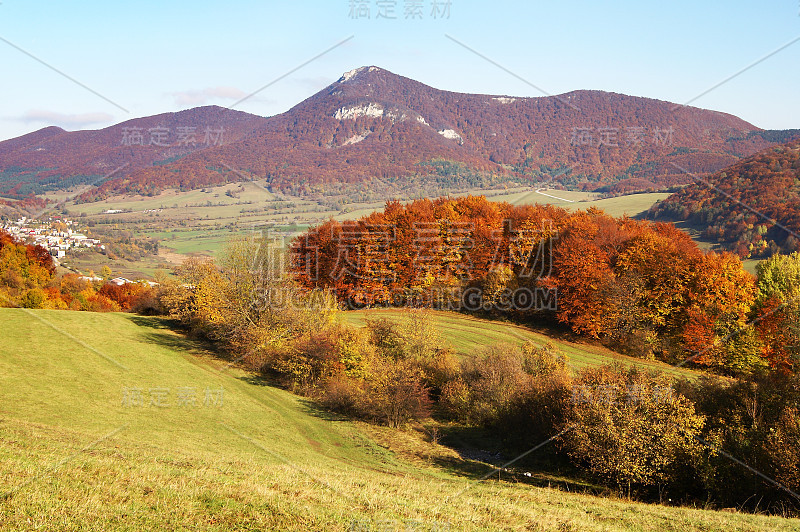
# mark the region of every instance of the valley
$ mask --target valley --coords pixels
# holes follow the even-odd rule
[[[0,1],[0,51],[6,76],[0,110],[0,531],[534,531],[796,531],[800,529],[800,126],[798,101],[800,42],[791,6],[731,4],[722,9],[690,3],[476,3],[451,0],[157,4],[56,3]]]
[[[215,255],[230,239],[267,228],[285,235],[287,240],[312,226],[331,218],[338,220],[354,220],[383,207],[381,202],[349,203],[336,210],[322,202],[304,198],[266,192],[263,182],[240,182],[188,192],[166,191],[153,198],[137,196],[117,196],[95,203],[63,202],[62,211],[78,217],[82,224],[108,227],[159,240],[161,253],[133,261],[109,261],[106,256],[85,254],[66,263],[81,272],[98,271],[106,263],[114,270],[130,278],[151,277],[159,267],[166,270],[190,255]],[[538,188],[471,190],[472,195],[481,194],[492,200],[521,205],[541,203],[572,209],[598,208],[614,216],[627,215],[633,217],[640,215],[657,202],[668,197],[668,193],[645,193],[606,198],[594,193],[542,189],[549,197],[536,192]],[[461,197],[467,193],[455,193],[452,197]]]

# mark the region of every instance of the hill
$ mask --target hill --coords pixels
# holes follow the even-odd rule
[[[473,464],[471,469],[451,451],[423,441],[412,433],[384,431],[330,417],[308,402],[227,366],[167,327],[164,320],[127,315],[0,309],[4,340],[0,345],[0,524],[1,530],[158,530],[165,529],[228,530],[232,529],[339,530],[413,526],[420,530],[496,530],[504,527],[543,530],[797,530],[798,520],[631,503],[514,482],[476,481],[484,471]],[[197,405],[178,404],[178,392],[197,391]],[[208,405],[203,397],[205,389],[225,391]],[[144,405],[129,404],[135,389],[143,390]]]
[[[635,366],[645,370],[663,372],[679,377],[695,378],[701,373],[684,368],[679,368],[660,362],[625,356],[604,347],[587,343],[555,338],[528,328],[510,323],[488,320],[454,312],[428,310],[433,324],[448,344],[461,356],[472,356],[477,354],[488,346],[504,343],[516,345],[529,341],[541,346],[550,343],[566,356],[570,367],[575,370],[589,366],[596,366],[613,363]],[[407,312],[403,309],[370,309],[344,312],[344,318],[348,323],[362,327],[368,319],[373,320],[382,318],[395,322],[407,319]]]
[[[235,142],[267,119],[246,113],[213,106],[207,106],[171,113],[167,113],[129,120],[101,130],[67,132],[57,127],[50,127],[0,143],[0,195],[18,198],[82,184],[96,184],[103,181],[105,176],[125,176],[140,168],[157,167],[185,156],[193,151],[228,142]],[[177,189],[183,185],[181,179],[174,179],[173,184]]]
[[[741,257],[764,257],[779,251],[790,253],[800,249],[800,141],[794,140],[762,151],[682,189],[651,208],[647,215],[652,218],[682,221],[701,227],[703,237],[737,253]]]
[[[267,179],[271,190],[303,195],[353,193],[368,188],[382,197],[423,190],[426,183],[446,184],[451,189],[471,189],[511,182],[529,183],[553,180],[565,187],[621,193],[687,183],[687,177],[669,164],[673,162],[694,172],[711,173],[794,133],[764,131],[734,116],[657,100],[599,91],[575,91],[557,96],[526,98],[459,93],[439,90],[371,65],[345,73],[339,80],[279,116],[264,118],[217,107],[206,107],[136,119],[98,131],[64,132],[53,127],[0,144],[0,194],[16,197],[60,187],[93,182],[114,171],[114,175],[81,197],[86,202],[121,193],[155,194],[167,188],[197,188],[248,178]],[[193,131],[193,142],[188,141],[187,130]]]

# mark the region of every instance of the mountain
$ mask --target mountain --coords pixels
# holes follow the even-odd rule
[[[652,207],[648,213],[649,217],[674,221],[687,221],[692,224],[704,227],[703,236],[717,242],[744,258],[768,256],[778,251],[789,253],[800,250],[800,165],[800,140],[794,140],[764,150],[706,178],[698,177],[696,183],[689,185]]]
[[[336,193],[361,187],[401,189],[409,183],[431,181],[447,186],[486,186],[508,181],[527,183],[553,179],[567,187],[615,192],[666,187],[691,181],[675,164],[690,171],[708,174],[784,139],[786,133],[765,131],[731,115],[644,98],[597,91],[576,91],[557,96],[526,98],[457,93],[439,90],[371,65],[346,72],[339,80],[282,114],[266,118],[216,107],[206,107],[136,119],[101,130],[66,133],[53,127],[0,144],[0,194],[18,197],[49,188],[96,181],[112,171],[114,175],[81,197],[85,202],[118,193],[154,194],[167,187],[194,188],[246,178],[266,178],[272,189],[299,194]],[[178,128],[195,127],[196,143],[180,143]],[[168,136],[152,138],[152,128],[167,130]],[[132,144],[131,131],[144,136]]]
[[[137,169],[155,167],[217,143],[238,141],[268,119],[246,113],[217,107],[201,107],[179,112],[162,114],[130,120],[101,130],[68,132],[56,127],[50,127],[0,143],[0,195],[20,197],[77,184],[102,181],[109,173],[122,178]]]

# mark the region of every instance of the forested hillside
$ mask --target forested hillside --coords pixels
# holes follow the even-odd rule
[[[743,258],[770,256],[777,252],[791,253],[800,250],[800,150],[800,141],[795,140],[760,152],[714,174],[706,179],[700,179],[654,206],[649,214],[656,219],[685,220],[703,228],[704,237],[721,244]]]
[[[434,182],[454,190],[548,181],[570,188],[618,193],[663,188],[692,181],[673,164],[701,174],[711,173],[797,133],[765,131],[734,116],[657,100],[599,91],[580,90],[556,96],[525,98],[459,93],[439,90],[377,67],[359,67],[283,114],[267,118],[213,106],[135,119],[100,130],[67,132],[53,126],[0,144],[0,195],[17,198],[82,184],[100,185],[81,195],[84,202],[122,193],[155,194],[167,188],[193,189],[242,179],[267,179],[270,189],[299,195],[351,192],[367,185],[393,197],[407,192],[420,182]]]

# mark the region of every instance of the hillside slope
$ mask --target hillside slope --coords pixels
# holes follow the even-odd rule
[[[103,129],[68,132],[56,127],[50,127],[0,143],[0,196],[21,197],[81,184],[96,184],[102,182],[104,177],[126,176],[137,169],[160,166],[179,159],[192,152],[238,140],[267,120],[255,115],[214,106],[206,106],[173,113],[167,113],[129,120]],[[172,184],[176,189],[184,183],[176,176]]]
[[[363,431],[381,432],[319,413],[309,402],[259,381],[208,356],[201,348],[166,328],[163,320],[128,315],[0,309],[0,326],[3,331],[0,354],[0,530],[184,530],[343,530],[414,526],[422,530],[495,530],[508,527],[546,530],[796,530],[800,521],[629,503],[514,483],[490,481],[476,483],[457,473],[459,461],[452,452],[420,441],[428,459],[411,462],[377,443]],[[196,389],[197,405],[178,404],[178,392]],[[131,390],[139,388],[145,397],[142,405],[129,405]],[[204,389],[225,391],[213,403],[205,404]],[[431,464],[448,463],[446,470]]]
[[[371,183],[395,192],[410,177],[430,176],[441,181],[489,185],[505,179],[546,180],[548,172],[574,167],[558,179],[566,185],[591,189],[624,181],[616,190],[640,189],[686,182],[685,177],[668,163],[672,160],[701,173],[716,170],[771,144],[760,129],[734,116],[690,107],[678,107],[668,102],[599,91],[576,91],[558,96],[526,98],[459,93],[439,90],[372,65],[347,72],[339,80],[283,114],[274,117],[242,141],[197,152],[167,167],[136,170],[124,186],[120,177],[109,182],[98,193],[119,192],[145,184],[167,185],[174,177],[169,172],[192,174],[201,180],[222,178],[211,176],[209,167],[225,174],[227,166],[257,177],[267,177],[273,189],[298,194],[325,190],[332,183]]]
[[[778,251],[789,253],[800,250],[800,140],[795,140],[762,151],[714,174],[706,179],[698,178],[697,182],[684,188],[652,207],[648,213],[649,217],[674,221],[685,221],[704,228],[703,236],[735,252],[742,258],[768,256]]]
[[[573,371],[588,367],[615,363],[626,366],[634,366],[646,371],[663,372],[679,378],[695,378],[703,373],[682,367],[678,368],[659,361],[636,358],[622,355],[602,346],[562,339],[557,339],[526,327],[510,323],[479,318],[455,312],[426,310],[432,324],[447,344],[461,357],[477,355],[487,348],[503,343],[514,345],[530,342],[543,346],[549,343],[556,347],[558,352],[566,356],[568,364]],[[367,320],[386,319],[393,322],[400,322],[408,320],[408,312],[404,309],[369,309],[342,313],[346,322],[358,326],[364,326]]]

